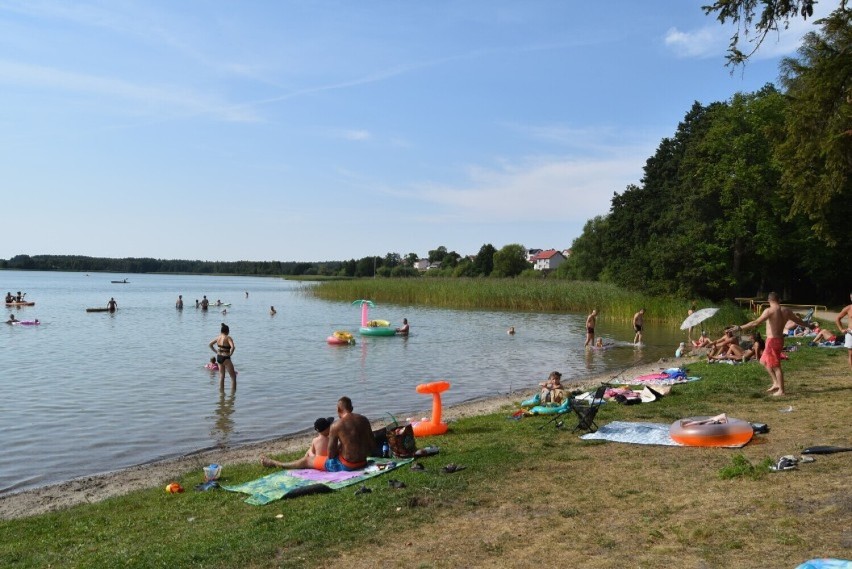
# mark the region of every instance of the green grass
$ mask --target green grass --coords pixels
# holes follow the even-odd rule
[[[602,320],[629,321],[640,308],[646,308],[646,321],[680,323],[686,316],[692,300],[650,296],[637,292],[628,291],[611,284],[585,281],[514,279],[474,279],[452,278],[404,279],[381,278],[338,281],[326,281],[306,289],[307,293],[326,300],[349,301],[366,298],[375,302],[460,309],[480,309],[540,312],[574,312],[587,313],[596,307]],[[722,303],[720,313],[715,317],[717,321],[736,323],[748,320],[742,310],[732,303]],[[694,299],[698,307],[715,306],[705,299]]]
[[[428,440],[442,449],[440,455],[425,459],[426,472],[415,472],[405,468],[366,482],[372,493],[356,496],[352,489],[276,502],[260,508],[243,503],[244,495],[224,491],[193,492],[201,472],[190,472],[176,478],[188,491],[177,495],[167,495],[161,487],[136,492],[90,505],[23,519],[0,521],[0,567],[326,567],[347,550],[376,555],[388,549],[401,557],[391,557],[390,566],[446,567],[463,564],[465,555],[474,555],[481,561],[526,566],[524,547],[537,542],[540,532],[572,535],[572,543],[611,561],[631,555],[633,540],[623,538],[631,533],[660,544],[644,552],[635,566],[775,566],[786,558],[810,557],[810,540],[825,540],[849,526],[849,510],[832,509],[832,483],[843,488],[843,460],[819,459],[805,477],[802,472],[764,475],[764,468],[776,454],[789,452],[819,429],[821,415],[807,411],[810,407],[828,413],[826,404],[839,395],[848,401],[846,352],[813,348],[800,351],[784,367],[798,416],[777,413],[782,401],[762,395],[768,383],[766,372],[757,363],[735,366],[695,363],[688,372],[703,377],[699,382],[676,386],[670,395],[651,405],[604,405],[597,418],[600,425],[613,420],[668,422],[688,416],[727,412],[748,420],[764,420],[773,424],[767,444],[753,443],[734,455],[723,449],[671,449],[584,441],[571,434],[569,429],[541,428],[547,417],[506,420],[512,410],[455,421],[449,434]],[[237,484],[259,477],[269,471],[253,464],[227,464],[225,483]],[[426,547],[446,549],[447,556],[420,557],[412,547],[393,541],[399,534]],[[455,475],[440,472],[440,466],[452,462],[468,467]],[[835,436],[849,437],[849,417],[832,421],[841,432]],[[786,505],[785,497],[807,494],[806,506]],[[408,484],[401,490],[389,489],[387,479],[396,478]],[[806,518],[795,515],[793,508],[815,506]],[[731,519],[730,525],[703,524],[702,519]],[[820,546],[820,554],[830,554],[838,549],[829,542]],[[458,531],[442,529],[461,520],[471,520]],[[740,510],[748,512],[748,520],[736,516]],[[566,428],[575,423],[565,416]]]

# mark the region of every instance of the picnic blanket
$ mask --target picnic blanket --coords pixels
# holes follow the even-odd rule
[[[698,377],[689,377],[685,368],[669,368],[656,373],[651,373],[637,376],[630,380],[622,378],[610,381],[611,384],[632,385],[673,385],[679,383],[684,383],[701,379]]]
[[[666,424],[639,422],[614,421],[601,427],[597,431],[583,435],[579,438],[590,440],[595,439],[626,443],[651,445],[684,446],[672,440],[669,434],[670,425]],[[728,445],[721,448],[739,448],[748,443],[743,443],[736,445]]]
[[[222,486],[224,490],[249,494],[245,502],[252,505],[264,505],[283,498],[300,496],[313,493],[330,492],[391,471],[413,461],[413,458],[404,459],[372,458],[367,467],[362,470],[339,472],[326,472],[313,469],[281,470],[255,480],[238,485]]]
[[[681,446],[669,437],[669,424],[638,422],[614,421],[601,427],[595,432],[582,435],[580,439],[591,440],[606,440],[616,442],[639,444],[654,445]]]

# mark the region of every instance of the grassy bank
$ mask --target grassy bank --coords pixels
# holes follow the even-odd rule
[[[686,316],[692,300],[656,297],[625,290],[610,284],[584,281],[513,279],[459,279],[453,278],[387,279],[383,278],[325,282],[309,289],[309,293],[323,299],[345,301],[359,299],[369,299],[376,302],[461,309],[477,309],[542,312],[572,312],[587,313],[596,307],[604,320],[629,321],[640,308],[646,308],[646,320],[657,322],[681,323]],[[724,303],[720,314],[715,317],[718,322],[741,322],[744,317],[742,311],[733,303]],[[698,308],[715,305],[708,300],[695,299]]]
[[[807,348],[793,354],[785,366],[790,396],[780,399],[766,396],[767,374],[758,364],[733,365],[696,363],[688,369],[703,380],[675,387],[671,395],[656,403],[636,406],[605,405],[598,416],[600,425],[615,419],[667,423],[685,416],[720,413],[769,424],[771,430],[740,450],[661,447],[582,441],[567,428],[557,429],[540,416],[512,422],[506,418],[513,410],[457,421],[449,434],[427,440],[443,449],[440,455],[423,460],[425,472],[403,470],[367,482],[373,493],[357,495],[350,489],[253,507],[242,503],[242,494],[191,491],[200,480],[200,470],[175,476],[189,492],[170,496],[159,487],[59,512],[0,523],[0,567],[377,567],[538,567],[544,559],[560,559],[585,567],[792,567],[812,557],[849,555],[852,494],[847,484],[852,452],[819,457],[791,472],[768,473],[766,462],[817,444],[849,445],[852,435],[849,417],[852,391],[845,350]],[[255,464],[225,466],[228,484],[248,481],[268,472]],[[440,467],[453,461],[468,468],[452,475],[441,472]],[[400,491],[388,487],[391,476],[407,483]]]

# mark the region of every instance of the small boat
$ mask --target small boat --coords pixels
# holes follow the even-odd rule
[[[129,282],[126,278],[122,280],[112,280],[111,283],[116,284],[129,284]]]
[[[109,308],[105,307],[97,307],[95,308],[86,308],[86,312],[109,312],[110,310]]]
[[[13,302],[6,302],[4,306],[11,307],[32,306],[36,305],[34,301],[15,301]]]

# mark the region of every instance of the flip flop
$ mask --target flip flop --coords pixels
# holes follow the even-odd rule
[[[416,462],[411,465],[410,469],[416,471],[424,471],[425,469],[424,465],[420,463]]]
[[[372,492],[372,490],[364,485],[362,485],[362,486],[354,491],[355,495],[356,495],[364,494]]]
[[[457,472],[466,468],[467,467],[459,465],[452,463],[443,467],[442,470],[447,473],[452,473]]]
[[[387,482],[391,488],[397,489],[401,489],[406,487],[406,484],[403,482],[395,479],[391,479]]]

